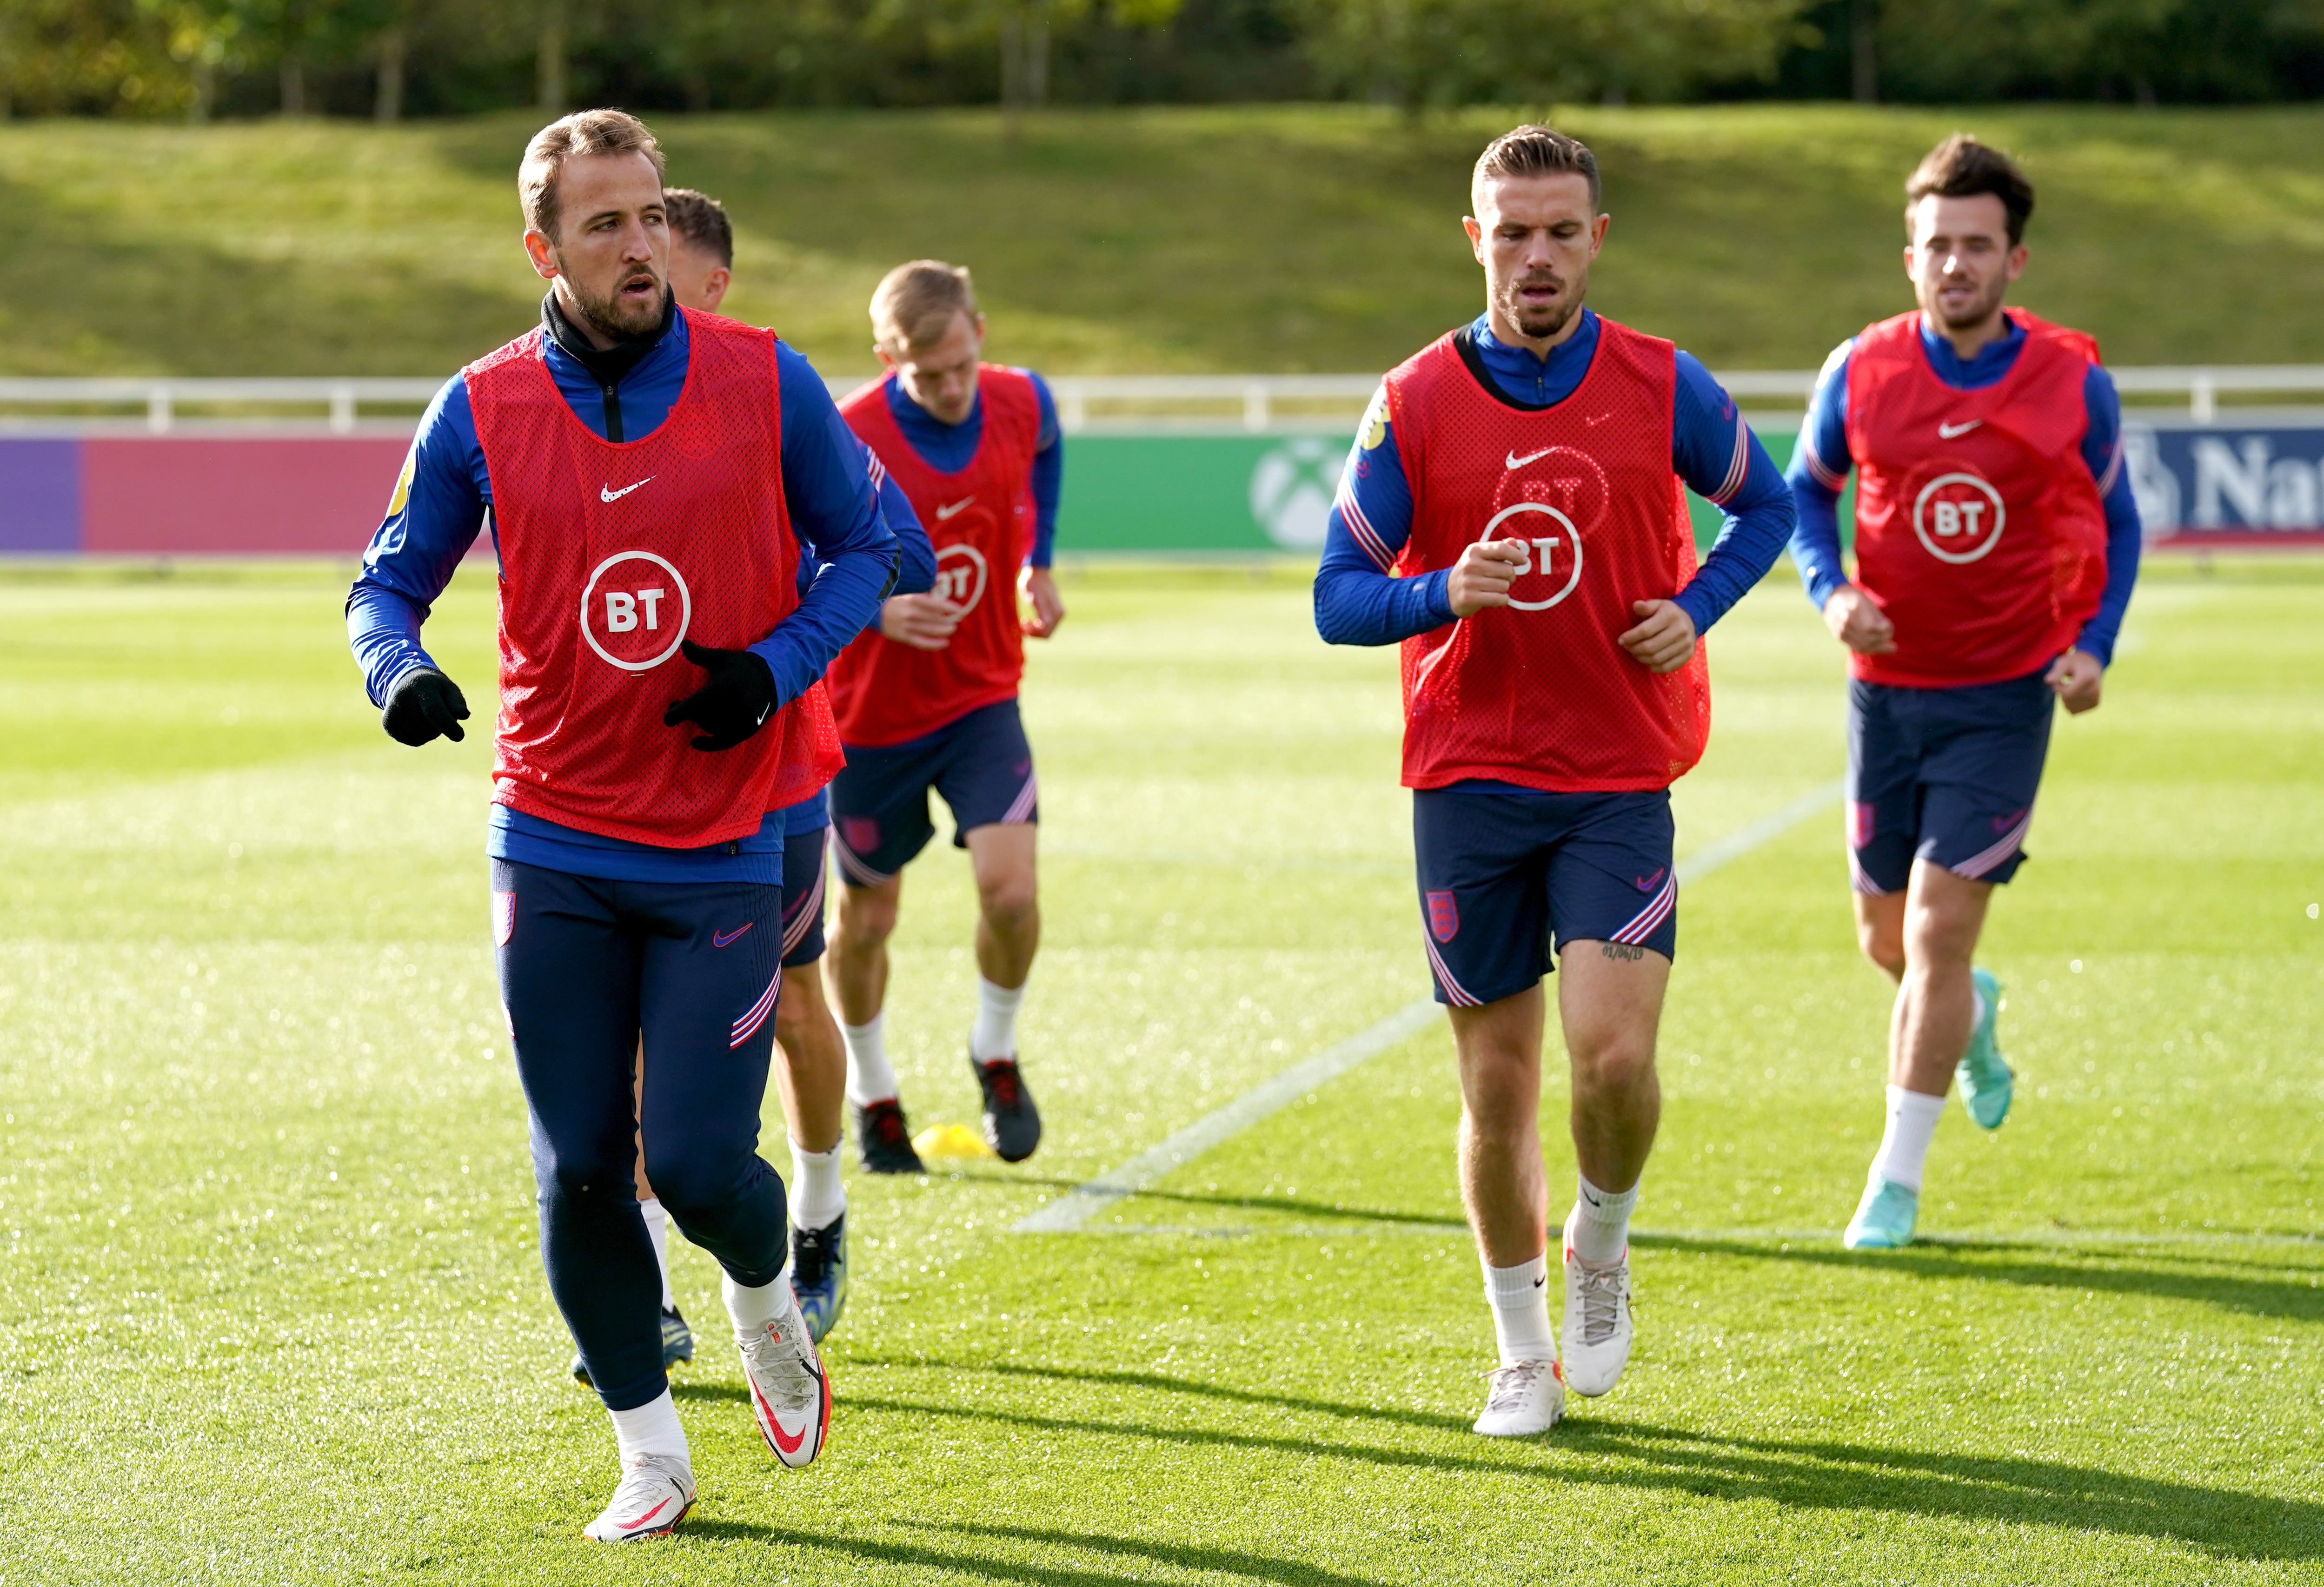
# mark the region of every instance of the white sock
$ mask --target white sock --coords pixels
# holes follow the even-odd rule
[[[1015,1021],[1025,994],[1026,987],[1004,988],[978,977],[978,1009],[970,1037],[971,1058],[980,1061],[1015,1056]]]
[[[668,1251],[669,1219],[658,1198],[640,1198],[639,1204],[654,1251],[661,1285],[660,1305],[664,1311],[675,1310],[675,1303],[669,1282]]]
[[[770,1284],[753,1288],[742,1287],[729,1275],[722,1275],[722,1297],[738,1335],[753,1336],[770,1323],[779,1321],[795,1311],[796,1304],[789,1280],[789,1264],[787,1260],[782,1273]]]
[[[794,1172],[791,1188],[790,1218],[793,1226],[803,1229],[825,1229],[845,1212],[847,1205],[841,1171],[841,1148],[837,1143],[826,1152],[807,1152],[793,1142],[790,1149]]]
[[[1549,1315],[1545,1253],[1524,1264],[1504,1269],[1482,1263],[1486,1296],[1492,1313],[1501,1364],[1507,1366],[1522,1360],[1553,1361],[1557,1357],[1556,1340]]]
[[[895,1097],[898,1094],[897,1078],[885,1054],[882,1030],[882,1015],[876,1014],[863,1025],[840,1024],[847,1056],[847,1097],[860,1107],[875,1101]]]
[[[1629,1221],[1637,1198],[1638,1186],[1620,1193],[1601,1190],[1584,1177],[1577,1174],[1578,1192],[1574,1216],[1571,1224],[1572,1246],[1576,1259],[1586,1266],[1603,1268],[1621,1261],[1626,1255]]]
[[[1870,1176],[1900,1184],[1917,1192],[1922,1187],[1924,1160],[1945,1104],[1944,1096],[1918,1094],[1893,1085],[1886,1087],[1886,1121],[1882,1142],[1870,1168]]]
[[[656,1399],[632,1409],[608,1411],[614,1427],[621,1463],[626,1470],[635,1455],[645,1454],[673,1457],[690,1465],[690,1449],[676,1410],[671,1392],[667,1388]]]

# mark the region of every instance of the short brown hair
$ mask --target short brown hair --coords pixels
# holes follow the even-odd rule
[[[1997,197],[2006,208],[2007,237],[2013,247],[2022,242],[2024,227],[2035,204],[2033,186],[2008,155],[1963,133],[1956,133],[1937,145],[1923,160],[1905,182],[1907,230],[1910,234],[1917,204],[1928,196],[1960,197],[1987,194]]]
[[[731,269],[733,262],[733,230],[721,203],[692,188],[665,188],[663,197],[667,219],[671,231],[693,247],[715,258],[719,264]]]
[[[882,280],[871,298],[870,312],[875,344],[893,348],[922,347],[943,337],[956,314],[966,313],[973,320],[978,312],[969,270],[926,258],[895,267]]]
[[[1543,125],[1528,124],[1516,127],[1492,141],[1480,154],[1472,171],[1471,206],[1477,207],[1484,183],[1489,178],[1580,174],[1588,180],[1592,211],[1599,207],[1601,193],[1600,172],[1592,151],[1580,141]]]
[[[570,114],[541,129],[528,143],[519,171],[520,194],[528,226],[554,241],[558,235],[558,176],[564,161],[576,157],[643,153],[650,160],[659,177],[665,164],[657,140],[642,122],[625,113],[607,108]]]

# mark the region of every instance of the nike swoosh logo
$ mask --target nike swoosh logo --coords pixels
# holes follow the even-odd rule
[[[714,948],[722,949],[731,943],[750,930],[752,922],[746,923],[727,932],[714,931],[713,941]]]
[[[617,1523],[618,1527],[622,1530],[629,1530],[650,1521],[669,1506],[670,1500],[666,1499],[651,1509],[625,1522]]]
[[[1584,421],[1585,426],[1593,427],[1610,418],[1613,415],[1609,412],[1594,416],[1585,417]]]
[[[1533,1282],[1533,1287],[1537,1288],[1545,1288],[1545,1277],[1535,1280]]]
[[[939,521],[946,521],[973,503],[976,498],[973,496],[957,502],[947,505],[938,505],[936,515]]]
[[[1506,469],[1513,470],[1546,455],[1555,448],[1545,447],[1520,457],[1512,451],[1508,454],[1506,459]]]
[[[1966,433],[1982,424],[1983,420],[1972,420],[1958,425],[1940,422],[1939,430],[1941,438],[1950,439]]]
[[[601,485],[601,500],[607,503],[615,501],[634,491],[651,481],[656,476],[650,476],[617,491]]]
[[[803,1444],[807,1428],[803,1426],[799,1432],[787,1436],[761,1394],[759,1398],[761,1407],[764,1412],[770,1437],[783,1454],[796,1454]]]

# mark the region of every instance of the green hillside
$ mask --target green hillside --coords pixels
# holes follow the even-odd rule
[[[741,230],[736,313],[778,326],[832,371],[868,368],[862,307],[880,272],[900,259],[935,253],[975,266],[1003,357],[1060,371],[1377,371],[1476,309],[1479,286],[1457,225],[1475,150],[1512,115],[1472,112],[1413,128],[1385,109],[1304,106],[1050,112],[1009,151],[991,111],[658,117],[673,179],[725,198]],[[2324,361],[2324,112],[2009,107],[1952,113],[1815,106],[1581,110],[1558,119],[1600,150],[1614,221],[1592,301],[1728,367],[1812,367],[1840,335],[1906,303],[1896,260],[1901,175],[1936,136],[1965,125],[2022,153],[2041,188],[2026,302],[2097,332],[2116,362]],[[7,294],[0,295],[0,373],[438,374],[526,326],[540,288],[518,248],[513,168],[532,116],[384,128],[312,121],[186,129],[71,121],[0,125],[0,196],[16,224]]]

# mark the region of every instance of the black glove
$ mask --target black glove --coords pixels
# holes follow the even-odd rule
[[[387,733],[401,743],[416,748],[441,735],[456,743],[464,739],[465,731],[458,724],[471,715],[460,690],[447,676],[432,669],[420,668],[406,673],[395,682],[383,711],[383,724]]]
[[[681,643],[684,657],[710,674],[705,685],[669,705],[663,717],[666,727],[691,720],[706,730],[691,740],[694,749],[712,752],[730,749],[747,740],[764,724],[778,704],[772,672],[765,660],[749,650],[726,650],[702,645],[689,639]]]

